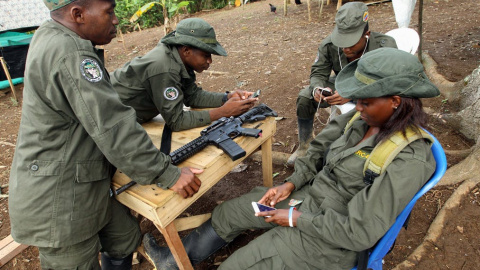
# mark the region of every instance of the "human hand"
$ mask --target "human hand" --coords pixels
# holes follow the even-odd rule
[[[288,227],[290,226],[289,221],[289,209],[275,209],[277,210],[267,211],[255,213],[255,215],[261,217],[265,217],[265,222],[278,224],[280,226]],[[294,209],[292,212],[292,225],[295,227],[297,224],[297,220],[299,216],[303,213]]]
[[[323,100],[327,100],[325,98],[333,95],[333,91],[331,88],[327,87],[326,88],[316,87],[314,92],[314,96],[313,96],[315,101],[319,103]]]
[[[342,97],[337,93],[336,93],[331,96],[330,96],[323,98],[328,104],[333,105],[342,105],[350,101],[351,99],[344,98]]]
[[[226,117],[235,116],[239,115],[246,112],[254,106],[256,101],[259,99],[257,98],[252,98],[242,99],[237,96],[235,96],[227,100],[227,102],[223,104],[220,108],[222,111],[222,116]]]
[[[228,94],[228,99],[235,97],[237,97],[241,99],[242,100],[250,98],[254,93],[253,92],[245,91],[237,89],[236,90]]]
[[[265,205],[274,207],[277,203],[286,199],[296,187],[291,182],[287,182],[277,187],[270,188],[265,194],[258,202]]]
[[[184,198],[190,197],[197,193],[201,185],[201,180],[195,175],[203,172],[203,170],[201,169],[185,167],[181,169],[181,174],[178,181],[169,189],[179,194]]]

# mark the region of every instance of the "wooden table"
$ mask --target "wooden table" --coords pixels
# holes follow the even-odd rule
[[[185,199],[172,191],[161,189],[155,185],[142,186],[137,184],[117,196],[118,201],[145,217],[153,222],[163,235],[180,269],[193,269],[179,236],[177,232],[197,227],[209,219],[211,214],[180,218],[176,218],[205,193],[244,159],[260,148],[262,152],[262,167],[264,186],[273,186],[272,153],[272,137],[276,130],[276,123],[274,117],[268,117],[264,121],[244,124],[243,127],[256,128],[262,129],[262,136],[258,138],[240,136],[234,140],[238,144],[246,151],[246,157],[233,161],[221,150],[212,145],[208,146],[201,151],[179,165],[179,167],[191,167],[204,169],[204,173],[197,175],[202,182],[200,190],[193,197]],[[204,128],[196,128],[190,130],[172,133],[172,151],[184,145],[200,136],[200,131]],[[159,147],[164,123],[154,119],[154,121],[144,124],[143,126],[158,149]],[[115,189],[129,182],[130,178],[118,170],[113,179],[113,185]]]

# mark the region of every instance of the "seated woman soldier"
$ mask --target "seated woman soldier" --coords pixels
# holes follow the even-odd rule
[[[360,117],[354,117],[355,110],[334,119],[322,131],[311,144],[305,157],[298,159],[295,164],[295,172],[281,185],[273,188],[259,187],[247,194],[223,203],[214,209],[211,219],[195,230],[182,240],[192,263],[198,263],[247,229],[270,229],[244,247],[234,252],[218,269],[351,269],[357,263],[357,253],[373,246],[387,231],[401,211],[431,176],[436,168],[429,140],[420,138],[405,146],[385,169],[370,182],[364,180],[364,165],[373,148],[396,134],[403,138],[409,134],[421,134],[421,127],[425,127],[427,118],[419,98],[437,97],[440,91],[427,79],[422,65],[414,55],[392,48],[381,48],[365,54],[362,58],[351,63],[339,73],[336,83],[336,89],[342,97],[356,100],[356,109]],[[159,269],[175,268],[176,264],[168,248],[158,246],[150,235],[145,235],[144,240],[145,250]],[[254,214],[251,203],[253,201],[276,207],[276,210]],[[290,207],[295,204],[296,210]]]

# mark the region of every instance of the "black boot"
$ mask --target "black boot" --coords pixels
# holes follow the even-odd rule
[[[183,244],[193,266],[194,265],[202,261],[222,247],[227,244],[214,230],[211,224],[211,218],[199,227],[195,229],[182,240]],[[143,241],[145,251],[152,261],[154,262],[155,266],[158,270],[171,269],[179,269],[168,247],[159,247],[153,236],[149,234],[145,234]]]
[[[104,253],[101,253],[101,266],[102,270],[130,270],[132,269],[132,265],[133,253],[124,258],[119,259],[111,257]]]
[[[306,155],[306,152],[309,146],[309,144],[313,139],[313,118],[311,119],[307,119],[299,118],[297,119],[298,123],[298,133],[299,145],[296,151],[288,158],[287,162],[287,166],[292,167],[294,167],[295,162],[298,157],[302,157]]]

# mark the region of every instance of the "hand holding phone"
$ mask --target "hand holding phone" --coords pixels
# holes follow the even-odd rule
[[[261,204],[257,202],[252,202],[252,206],[255,212],[256,213],[260,212],[276,210],[276,208]],[[266,216],[269,217],[271,216]]]
[[[318,102],[319,102],[325,98],[326,97],[331,96],[333,95],[333,91],[329,90],[331,89],[319,87],[315,87],[312,92],[312,96],[313,96],[315,101]]]
[[[332,92],[328,90],[322,89],[321,94],[322,95],[325,97],[332,96],[333,94]]]

